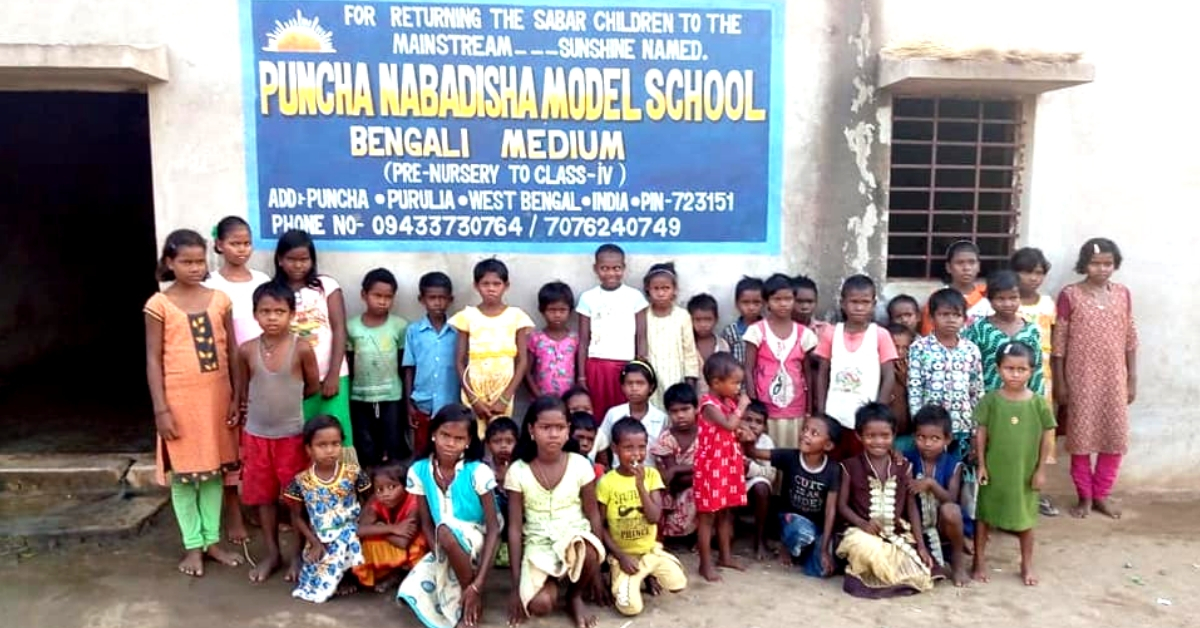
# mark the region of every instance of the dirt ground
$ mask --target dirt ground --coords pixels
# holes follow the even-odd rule
[[[693,580],[686,592],[650,600],[645,614],[631,620],[598,608],[599,628],[764,627],[794,619],[827,628],[855,627],[1028,625],[1033,626],[1194,626],[1200,623],[1200,501],[1175,497],[1129,496],[1124,500],[1125,516],[1120,522],[1093,517],[1081,522],[1064,517],[1045,520],[1039,530],[1036,557],[1043,586],[1027,589],[1017,581],[1017,539],[997,536],[990,552],[993,582],[958,590],[943,582],[930,594],[876,602],[850,598],[841,592],[839,579],[815,581],[770,563],[750,563],[746,573],[725,572],[726,582],[715,586]],[[257,587],[246,583],[246,570],[210,565],[202,580],[176,573],[178,535],[169,512],[164,512],[143,536],[99,546],[78,546],[19,558],[0,566],[0,607],[5,625],[73,628],[304,627],[420,626],[409,611],[396,606],[391,597],[364,593],[318,605],[293,600],[280,577]],[[494,575],[485,600],[485,627],[504,627],[508,570]],[[526,623],[533,628],[570,626],[564,614]],[[694,556],[684,556],[685,565],[694,570]]]

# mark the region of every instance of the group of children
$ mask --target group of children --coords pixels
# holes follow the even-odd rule
[[[562,281],[544,284],[536,297],[545,328],[505,301],[509,269],[496,258],[476,264],[473,279],[480,302],[449,315],[455,296],[450,278],[437,271],[420,277],[418,298],[427,314],[412,325],[391,313],[398,283],[387,269],[371,270],[362,281],[363,315],[348,320],[340,284],[317,271],[317,250],[307,233],[290,230],[278,240],[273,278],[248,268],[251,237],[247,223],[230,216],[213,233],[223,266],[210,277],[204,237],[184,229],[167,236],[158,279],[171,283],[146,304],[148,375],[156,417],[160,479],[168,481],[186,552],[179,569],[202,576],[206,558],[235,566],[244,557],[220,547],[223,511],[230,542],[246,543],[240,505],[254,506],[267,548],[249,574],[260,583],[284,565],[278,531],[290,525],[299,538],[287,572],[297,598],[318,602],[362,586],[396,593],[428,627],[471,626],[480,620],[483,586],[492,565],[511,567],[510,623],[551,612],[565,586],[568,612],[580,627],[594,624],[583,602],[611,603],[628,616],[643,610],[642,592],[681,591],[688,579],[667,546],[695,543],[702,577],[717,582],[720,568],[740,568],[731,550],[737,513],[748,504],[756,556],[766,556],[768,531],[778,529],[781,557],[815,577],[844,572],[846,592],[871,597],[928,590],[944,574],[965,585],[968,538],[974,538],[974,579],[987,580],[986,545],[993,528],[1019,534],[1024,583],[1034,585],[1032,531],[1039,512],[1056,512],[1038,494],[1054,455],[1055,416],[1069,419],[1067,448],[1079,500],[1071,513],[1120,515],[1109,499],[1127,437],[1126,405],[1134,399],[1136,335],[1128,290],[1110,280],[1122,259],[1114,242],[1098,238],[1084,244],[1075,269],[1085,279],[1064,289],[1057,301],[1038,292],[1050,265],[1038,249],[1022,249],[980,286],[978,249],[968,241],[952,244],[945,260],[949,286],[932,294],[925,307],[906,295],[887,302],[887,324],[876,324],[877,287],[863,274],[842,282],[838,323],[817,320],[818,286],[806,277],[743,278],[734,289],[739,318],[719,332],[717,300],[704,293],[679,306],[677,272],[671,263],[651,265],[640,291],[625,284],[625,254],[615,244],[598,247],[593,264],[599,284],[577,296]],[[522,385],[533,400],[519,426],[511,417]]]

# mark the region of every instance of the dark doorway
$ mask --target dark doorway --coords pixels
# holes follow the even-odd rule
[[[144,367],[143,303],[158,288],[152,276],[156,257],[147,96],[140,93],[0,92],[0,229],[0,396],[0,452],[97,452],[152,451],[154,432]]]

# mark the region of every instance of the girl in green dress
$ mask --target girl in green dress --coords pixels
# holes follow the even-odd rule
[[[973,579],[987,582],[986,550],[990,529],[995,528],[1018,534],[1021,554],[1021,576],[1025,585],[1034,586],[1038,582],[1033,570],[1033,529],[1039,514],[1038,494],[1045,482],[1044,463],[1049,454],[1056,423],[1046,399],[1028,388],[1037,350],[1022,342],[1012,341],[1000,348],[995,357],[1003,387],[987,394],[975,408],[975,419],[978,425],[975,439],[979,482]],[[1000,461],[993,467],[989,467],[988,460]]]
[[[982,357],[984,386],[986,392],[1001,388],[1003,383],[998,367],[998,350],[1011,341],[1019,341],[1038,351],[1034,356],[1031,374],[1027,386],[1037,394],[1044,393],[1043,368],[1040,350],[1042,338],[1037,324],[1027,322],[1018,314],[1021,303],[1018,274],[1009,270],[1000,270],[989,275],[987,283],[991,314],[978,319],[963,332],[963,336],[978,346]]]

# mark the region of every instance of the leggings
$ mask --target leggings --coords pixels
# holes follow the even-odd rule
[[[1115,484],[1122,459],[1122,454],[1106,453],[1097,453],[1094,468],[1089,454],[1071,455],[1071,476],[1076,488],[1078,497],[1085,500],[1091,499],[1098,500],[1103,500],[1108,498]]]
[[[221,476],[217,476],[200,482],[182,482],[176,479],[171,482],[172,505],[181,533],[184,549],[189,550],[205,549],[219,543],[223,489]]]

